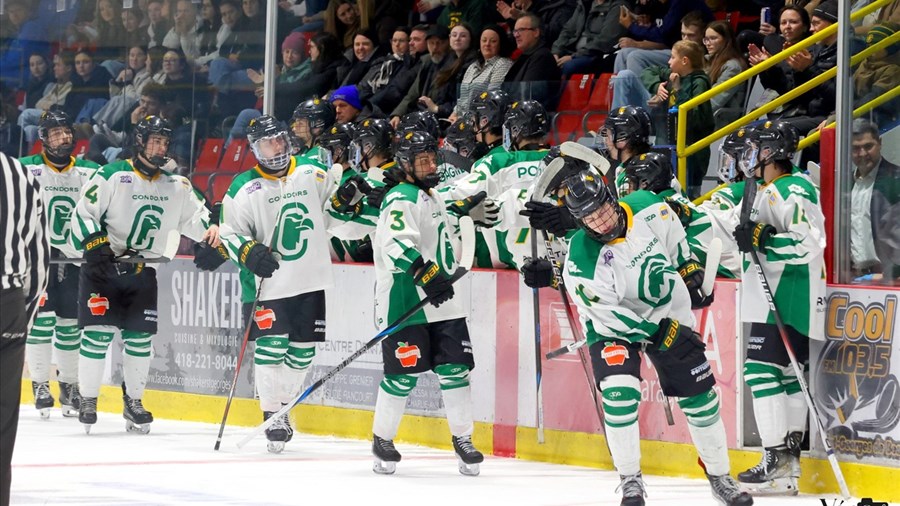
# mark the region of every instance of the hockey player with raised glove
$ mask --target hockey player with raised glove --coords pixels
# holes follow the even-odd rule
[[[695,321],[690,307],[688,291],[676,269],[691,256],[684,230],[676,221],[666,217],[668,207],[661,198],[648,191],[636,191],[616,201],[608,187],[594,174],[582,173],[566,180],[565,203],[581,228],[570,240],[569,254],[563,275],[565,283],[577,296],[573,297],[586,333],[596,384],[601,391],[607,440],[614,464],[621,477],[622,506],[643,506],[646,493],[640,467],[639,405],[641,401],[640,370],[642,355],[652,356],[664,396],[675,398],[686,418],[692,439],[706,470],[713,496],[722,503],[731,506],[752,504],[752,497],[741,492],[729,473],[729,457],[724,426],[719,413],[719,402],[714,388],[715,380],[704,352],[704,345],[690,330]],[[662,289],[650,295],[644,292],[646,285]]]
[[[459,469],[462,474],[477,475],[484,456],[472,444],[473,423],[471,391],[469,375],[475,364],[466,319],[466,312],[461,300],[455,294],[449,279],[459,266],[454,250],[459,248],[453,221],[434,188],[439,183],[437,141],[426,132],[406,132],[399,141],[395,155],[397,163],[404,173],[404,179],[389,190],[385,197],[374,238],[374,258],[376,278],[376,324],[380,330],[387,328],[396,318],[426,298],[431,302],[381,342],[384,376],[378,391],[373,426],[374,472],[381,474],[393,474],[401,457],[393,444],[408,398],[422,373],[432,371],[438,376],[451,435],[451,441],[459,461]]]
[[[448,211],[458,216],[468,216],[472,218],[474,224],[486,228],[492,227],[497,223],[500,211],[496,203],[492,200],[486,198],[487,194],[484,190],[474,195],[455,201],[447,206]]]

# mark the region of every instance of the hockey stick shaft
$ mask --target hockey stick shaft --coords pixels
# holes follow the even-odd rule
[[[761,285],[770,310],[773,315],[775,323],[810,412],[815,423],[829,462],[843,498],[850,498],[849,488],[840,468],[833,448],[828,441],[827,434],[816,405],[811,395],[802,370],[788,336],[786,327],[774,302],[774,297],[767,279],[760,262],[758,253],[755,249],[751,249],[750,253],[758,279]],[[741,224],[749,221],[751,209],[754,203],[757,188],[754,181],[749,180],[745,185],[741,214]]]
[[[113,263],[132,264],[161,264],[170,262],[171,258],[161,257],[152,258],[132,257],[127,257],[123,258],[116,258]],[[50,260],[50,264],[70,264],[81,265],[86,263],[83,258],[76,258],[72,259],[62,258],[55,258]]]
[[[278,419],[302,402],[351,363],[398,330],[401,325],[412,317],[431,302],[427,296],[399,317],[389,326],[379,333],[346,359],[334,367],[290,402],[286,404],[277,412],[270,417],[263,423],[250,431],[237,445],[240,449],[259,434],[267,429]],[[452,285],[469,271],[460,267],[450,279]]]
[[[533,298],[534,337],[535,353],[536,391],[536,419],[537,437],[538,443],[543,444],[544,440],[543,406],[542,397],[542,368],[541,345],[540,310],[539,288],[532,288]],[[537,229],[531,229],[531,248],[532,258],[537,258]]]

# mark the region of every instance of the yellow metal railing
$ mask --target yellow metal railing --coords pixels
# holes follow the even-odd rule
[[[770,112],[836,76],[837,68],[831,69],[784,94],[772,101],[719,129],[703,139],[697,141],[690,146],[686,146],[687,122],[687,115],[689,111],[706,102],[719,93],[739,85],[774,66],[792,55],[836,34],[839,26],[836,23],[823,30],[797,43],[705,92],[678,106],[676,149],[678,160],[678,181],[686,188],[687,157],[707,147],[714,142],[761,116]],[[856,21],[895,0],[879,0],[851,14],[851,21]],[[855,56],[857,64],[864,57],[900,38],[897,33]]]
[[[900,96],[900,87],[896,87],[891,90],[864,104],[853,111],[853,117],[857,118],[888,101]],[[801,140],[798,145],[798,150],[802,150],[810,146],[818,141],[822,131],[818,130]],[[833,128],[836,124],[833,120],[823,128]],[[894,35],[900,36],[900,33]]]

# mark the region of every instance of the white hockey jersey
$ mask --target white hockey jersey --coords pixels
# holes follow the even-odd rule
[[[323,209],[331,206],[329,198],[338,185],[320,165],[296,165],[301,159],[293,157],[284,177],[279,178],[265,174],[257,166],[236,176],[223,199],[220,223],[220,235],[232,258],[237,260],[242,244],[252,240],[271,247],[272,251],[280,255],[279,266],[274,275],[263,283],[260,297],[261,301],[280,299],[332,287],[333,283],[327,226],[329,222]],[[260,279],[242,268],[242,283],[245,298],[255,293]]]
[[[691,256],[685,233],[673,211],[658,195],[645,191],[635,191],[619,201],[627,216],[627,231],[625,237],[604,244],[588,236],[583,230],[579,230],[571,240],[564,273],[564,280],[578,308],[581,323],[586,332],[588,344],[607,339],[617,339],[635,342],[649,339],[659,329],[658,322],[664,318],[672,318],[686,326],[693,327],[695,323],[688,290],[676,269]]]
[[[151,180],[136,170],[129,159],[102,166],[85,186],[77,204],[72,229],[72,242],[80,248],[85,238],[96,232],[106,232],[113,252],[118,255],[130,249],[148,258],[161,256],[166,250],[166,241],[170,231],[175,230],[196,241],[200,241],[209,226],[209,212],[204,203],[203,197],[197,193],[185,177],[161,171]]]
[[[80,245],[77,249],[70,239],[72,219],[80,193],[85,185],[100,166],[93,162],[72,157],[69,165],[59,170],[49,163],[42,153],[18,159],[34,176],[39,183],[48,218],[49,242],[52,248],[59,250],[65,258],[78,258],[82,256]]]

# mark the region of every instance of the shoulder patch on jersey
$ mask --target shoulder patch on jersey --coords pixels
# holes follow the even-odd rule
[[[43,171],[42,167],[38,166],[31,166],[30,170],[32,171],[33,176],[38,177],[42,175]]]
[[[245,186],[244,189],[245,193],[250,194],[262,188],[261,182],[257,180],[253,180],[250,184]]]
[[[122,183],[129,183],[127,184],[133,183],[133,179],[131,174],[120,174],[119,177],[119,182]]]
[[[241,189],[251,181],[261,177],[257,171],[251,168],[235,176],[226,193],[227,196],[233,199]],[[261,183],[257,182],[255,183],[259,184]]]

